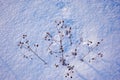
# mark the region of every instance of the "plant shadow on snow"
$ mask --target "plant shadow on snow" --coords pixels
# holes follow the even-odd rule
[[[74,64],[74,61],[76,61],[80,63],[84,63],[94,70],[94,71],[99,72],[99,71],[94,68],[94,67],[89,64],[90,63],[91,63],[98,59],[98,58],[102,58],[104,54],[99,51],[92,56],[91,56],[92,54],[96,49],[103,41],[103,39],[102,39],[96,43],[90,40],[85,41],[83,37],[80,34],[79,37],[80,35],[78,42],[74,44],[73,38],[74,40],[74,35],[76,35],[77,34],[72,34],[73,28],[67,25],[66,25],[64,20],[58,20],[60,21],[55,21],[55,26],[57,33],[56,31],[55,35],[52,35],[51,32],[46,32],[46,34],[44,38],[44,40],[48,42],[49,46],[47,48],[48,53],[49,51],[49,55],[51,55],[57,58],[58,58],[59,61],[58,62],[54,64],[55,68],[59,68],[59,66],[66,67],[65,69],[67,69],[67,72],[66,72],[64,77],[67,78],[71,78],[75,77],[73,75],[74,73],[78,73],[76,71],[76,64]],[[26,50],[33,53],[33,55],[34,55],[41,61],[46,65],[49,64],[44,59],[40,57],[36,51],[36,50],[39,46],[39,44],[37,44],[31,45],[30,41],[26,38],[29,37],[25,34],[22,35],[22,40],[18,43],[18,47],[21,49],[25,49]],[[28,58],[32,60],[32,58],[24,54],[24,58]],[[83,51],[81,47],[85,48],[89,51],[85,52]],[[79,75],[81,78],[85,79],[85,78],[81,76],[83,75]],[[94,43],[96,44],[93,44]]]

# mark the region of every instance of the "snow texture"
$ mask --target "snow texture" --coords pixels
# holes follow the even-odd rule
[[[120,0],[0,0],[0,80],[120,80],[120,44],[119,46],[120,40]],[[71,38],[72,46],[70,43],[69,35],[64,37],[63,45],[64,51],[64,55],[65,59],[71,66],[66,65],[62,65],[59,61],[62,53],[49,53],[50,50],[59,51],[60,41],[61,39],[59,35],[65,34],[65,30],[71,28],[71,34],[72,34]],[[61,29],[63,31],[59,34],[55,26],[60,27],[62,23],[59,24],[60,21],[64,21],[64,27],[67,26],[67,28]],[[51,40],[50,34],[52,36],[53,42],[50,46],[51,41],[45,40],[46,32],[49,32],[50,35],[47,34]],[[21,44],[18,42],[24,42],[29,39],[29,44],[25,44],[23,48],[20,48]],[[77,55],[74,53],[70,54],[75,50],[76,45],[78,46]],[[43,64],[42,58],[47,64]],[[28,45],[31,47],[28,49]],[[49,45],[51,49],[48,49]],[[72,69],[69,72],[68,69]],[[74,73],[71,72],[73,69]],[[80,43],[80,45],[77,44]],[[81,58],[84,57],[84,61],[83,58]]]

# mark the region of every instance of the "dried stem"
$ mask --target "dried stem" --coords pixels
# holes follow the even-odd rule
[[[29,47],[29,49],[33,54],[34,52],[34,56],[35,54],[40,60],[46,64],[47,64],[47,62],[41,58],[38,54]]]

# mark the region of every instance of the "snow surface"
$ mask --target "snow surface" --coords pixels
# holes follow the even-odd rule
[[[120,45],[119,47],[120,39],[120,0],[0,0],[0,80],[120,80]],[[50,32],[54,37],[53,39],[57,40],[57,42],[54,41],[52,45],[53,49],[57,50],[60,39],[60,37],[55,27],[55,22],[55,21],[64,20],[64,24],[72,28],[72,37],[71,39],[73,43],[71,47],[67,36],[64,41],[65,54],[71,56],[65,59],[70,62],[70,65],[74,65],[74,73],[69,72],[71,77],[64,77],[68,71],[66,66],[61,65],[59,61],[60,53],[56,53],[57,57],[53,55],[49,54],[48,47],[50,43],[49,41],[45,41],[44,39],[46,32]],[[33,50],[43,59],[47,62],[46,66],[33,52],[27,50],[26,48],[20,49],[18,45],[19,41],[24,40],[21,35],[27,35],[27,39],[30,41],[30,45]],[[75,47],[79,41],[80,37],[84,39],[79,47],[78,54],[76,57],[72,57],[71,52]],[[99,52],[103,54],[103,57],[96,57],[96,60],[89,62],[91,58],[96,56]],[[80,61],[80,58],[90,50],[92,51],[85,58],[83,62]],[[98,47],[94,47],[99,40],[100,42],[102,38],[103,40]],[[87,45],[89,39],[93,43],[88,46]],[[59,64],[59,67],[55,68],[55,64]],[[37,48],[32,45],[39,44]]]

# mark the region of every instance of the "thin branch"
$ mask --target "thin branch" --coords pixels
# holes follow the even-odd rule
[[[40,60],[46,64],[47,64],[47,62],[41,58],[38,54],[29,47],[30,50],[33,54],[34,52],[34,56],[35,54]]]

